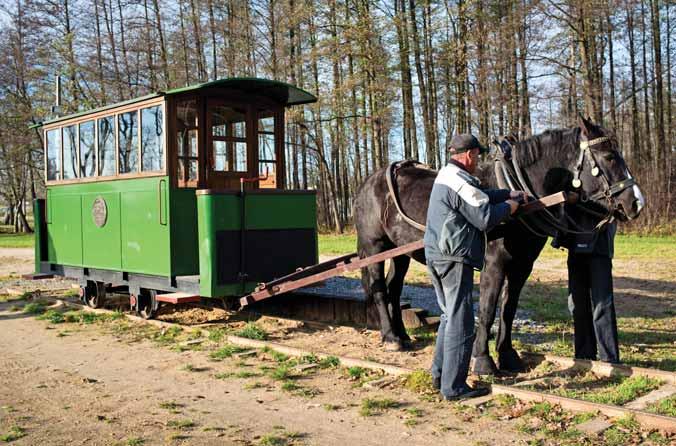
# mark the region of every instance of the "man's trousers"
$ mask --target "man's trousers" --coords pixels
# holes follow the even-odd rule
[[[609,257],[590,254],[569,254],[568,259],[569,285],[569,308],[574,320],[575,344],[575,357],[581,359],[596,359],[597,351],[597,343],[601,361],[614,363],[619,362],[619,351],[617,326],[614,302],[612,276],[612,261]]]
[[[440,261],[428,260],[427,265],[442,313],[431,372],[433,377],[441,379],[441,394],[447,398],[456,396],[466,392],[470,389],[466,383],[475,333],[473,304],[472,300],[473,278],[473,268],[466,264],[450,261]]]

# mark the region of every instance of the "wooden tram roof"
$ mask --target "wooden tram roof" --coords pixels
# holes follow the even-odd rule
[[[121,107],[156,98],[197,91],[215,87],[226,88],[240,91],[246,94],[255,94],[269,98],[285,106],[306,104],[316,102],[317,98],[308,92],[292,85],[279,81],[258,78],[237,77],[233,78],[225,78],[212,81],[155,93],[108,105],[47,120],[32,127],[38,127],[92,114]]]

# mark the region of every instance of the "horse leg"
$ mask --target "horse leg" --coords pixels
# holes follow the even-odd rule
[[[533,263],[524,262],[518,262],[512,261],[507,270],[507,278],[506,295],[501,304],[500,319],[496,347],[498,354],[498,362],[500,369],[512,372],[519,372],[524,371],[525,367],[523,362],[512,345],[512,325],[516,312],[521,291],[526,281],[532,270]]]
[[[484,270],[481,274],[480,281],[480,298],[477,333],[473,348],[473,353],[474,361],[472,370],[474,374],[481,375],[491,375],[496,374],[498,370],[489,352],[488,342],[491,328],[495,319],[495,314],[499,297],[502,291],[505,278],[505,272],[501,262],[494,256],[487,256]]]
[[[389,300],[389,305],[388,305],[393,326],[394,333],[400,337],[404,341],[411,341],[407,333],[402,318],[400,300],[404,283],[404,279],[410,263],[410,257],[405,255],[392,258],[386,281],[387,287],[387,292]]]
[[[362,285],[366,294],[367,306],[375,305],[380,325],[381,339],[387,351],[388,350],[397,351],[403,349],[403,343],[400,337],[394,332],[392,320],[388,307],[387,286],[386,286],[384,270],[384,261],[376,264],[370,265],[362,269]],[[361,258],[376,254],[385,250],[386,248],[383,243],[372,243],[365,247],[360,243],[359,251]]]

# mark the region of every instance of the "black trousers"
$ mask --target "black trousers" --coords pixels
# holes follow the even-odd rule
[[[568,259],[569,285],[569,308],[574,320],[575,346],[575,357],[581,359],[588,359],[595,360],[597,355],[597,344],[600,358],[604,362],[619,363],[619,356],[618,335],[612,283],[612,261],[609,257],[590,254],[569,254]]]

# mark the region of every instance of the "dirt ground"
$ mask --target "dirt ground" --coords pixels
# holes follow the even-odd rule
[[[402,388],[380,390],[358,387],[339,370],[322,370],[299,379],[304,388],[316,389],[317,395],[309,398],[282,391],[279,384],[266,378],[217,379],[217,374],[245,369],[255,371],[265,360],[261,358],[215,362],[209,360],[206,352],[194,351],[175,352],[146,341],[134,343],[102,331],[97,325],[69,327],[67,331],[19,312],[9,312],[10,302],[0,304],[0,319],[3,340],[0,344],[0,433],[11,431],[12,426],[19,426],[26,436],[12,443],[19,445],[130,445],[141,444],[254,445],[308,444],[317,445],[407,445],[526,444],[525,437],[516,431],[512,422],[468,417],[450,403],[426,401]],[[380,415],[367,417],[359,414],[360,405],[365,398],[392,399],[397,405]]]
[[[16,425],[26,434],[12,444],[87,445],[189,444],[262,445],[302,444],[409,445],[498,445],[527,444],[535,440],[509,418],[478,416],[457,405],[422,397],[401,387],[375,389],[359,386],[341,369],[320,370],[301,377],[302,387],[316,390],[309,396],[281,390],[283,385],[258,370],[275,365],[269,358],[246,358],[214,363],[204,351],[173,351],[146,340],[133,341],[93,324],[64,328],[15,311],[16,302],[0,303],[0,435],[10,432]],[[433,338],[424,333],[414,338],[413,350],[405,352],[385,352],[379,345],[379,333],[355,327],[330,326],[195,308],[177,313],[160,317],[213,330],[222,327],[235,331],[252,321],[267,332],[271,341],[308,350],[372,360],[412,368],[428,368],[433,350]],[[615,284],[618,312],[672,321],[676,307],[676,288],[671,265],[656,260],[649,265],[628,260],[615,261]],[[565,259],[538,260],[532,279],[533,283],[565,288]],[[32,271],[32,250],[4,250],[0,250],[0,277]],[[360,416],[360,407],[366,398],[394,400],[396,406],[374,417]],[[0,279],[2,292],[9,284],[16,288],[67,288],[69,284],[61,280],[29,282],[6,278]]]

